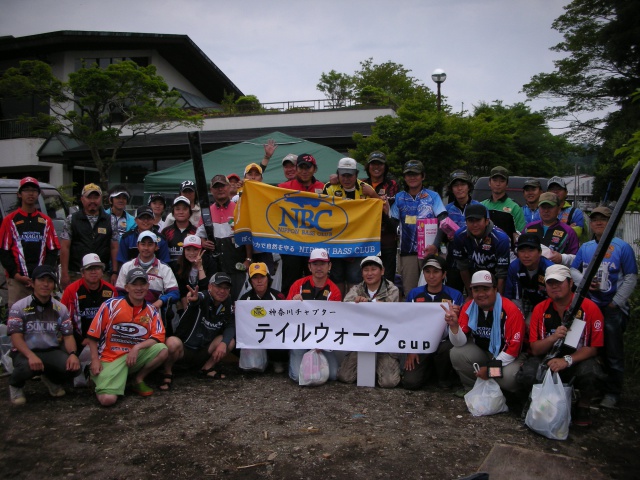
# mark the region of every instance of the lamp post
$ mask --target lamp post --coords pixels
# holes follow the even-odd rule
[[[446,80],[447,76],[443,70],[438,68],[439,69],[434,70],[431,76],[432,80],[437,84],[437,109],[439,113],[441,110],[441,84]]]

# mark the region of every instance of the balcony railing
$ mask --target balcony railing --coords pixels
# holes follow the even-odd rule
[[[16,119],[10,119],[8,120],[0,120],[0,139],[4,140],[6,139],[23,138],[38,137],[41,135],[36,135],[29,124]]]

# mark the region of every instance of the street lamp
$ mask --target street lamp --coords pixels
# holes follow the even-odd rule
[[[437,109],[439,113],[441,110],[441,84],[446,80],[447,76],[443,70],[438,68],[439,69],[434,70],[431,76],[432,80],[437,84]]]

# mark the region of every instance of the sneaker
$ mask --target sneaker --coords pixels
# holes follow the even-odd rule
[[[131,385],[131,389],[136,393],[141,396],[145,397],[153,395],[153,389],[148,386],[144,381],[139,382],[141,383],[133,384]]]
[[[464,387],[459,389],[453,393],[453,396],[460,398],[464,398],[467,393],[472,389],[470,388]]]
[[[603,408],[609,409],[613,409],[617,408],[618,399],[617,396],[610,394],[606,394],[602,400],[599,404],[600,407]]]
[[[11,403],[16,406],[26,404],[26,399],[22,388],[15,387],[13,386],[9,386],[10,398]]]
[[[275,362],[274,361],[273,366],[274,373],[279,374],[283,373],[285,370],[285,363],[283,362]]]
[[[577,426],[584,427],[592,426],[592,422],[590,414],[590,408],[583,406],[578,406],[575,410],[573,417],[573,424]]]
[[[63,387],[50,381],[44,374],[41,378],[41,382],[48,388],[49,392],[52,397],[61,397],[65,395],[65,391]]]

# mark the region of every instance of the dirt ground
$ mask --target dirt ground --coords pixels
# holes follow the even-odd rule
[[[322,479],[365,478],[448,479],[474,474],[495,444],[511,445],[537,452],[565,455],[579,460],[587,472],[593,468],[611,478],[637,478],[640,462],[638,451],[640,424],[637,390],[627,395],[618,411],[592,410],[594,425],[590,428],[572,427],[568,441],[552,441],[528,431],[514,412],[488,417],[470,416],[462,399],[452,396],[452,390],[440,390],[433,386],[415,392],[398,389],[364,388],[332,382],[318,388],[302,388],[292,383],[285,374],[230,374],[226,380],[207,380],[187,372],[177,372],[174,389],[168,393],[157,391],[152,397],[142,398],[128,392],[113,408],[101,408],[89,390],[68,388],[66,397],[53,400],[40,382],[30,381],[25,388],[27,404],[18,408],[9,404],[7,378],[0,379],[0,420],[2,443],[0,450],[0,477],[5,479],[82,478],[102,479],[197,478],[248,479]],[[576,475],[570,478],[590,478]]]

